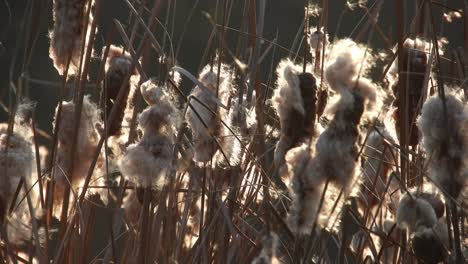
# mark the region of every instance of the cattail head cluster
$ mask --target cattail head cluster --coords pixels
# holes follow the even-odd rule
[[[423,192],[412,192],[409,194],[405,194],[400,201],[396,216],[397,223],[400,228],[409,230],[411,240],[411,246],[415,256],[427,263],[438,263],[446,258],[446,248],[448,244],[447,231],[447,225],[442,217],[444,213],[444,202],[435,194]]]
[[[75,112],[77,110],[76,103],[72,101],[67,102],[63,102],[60,115],[60,120],[57,120],[58,116],[58,111],[56,114],[55,126],[59,125],[58,135],[57,156],[57,163],[54,176],[56,183],[56,187],[54,197],[57,199],[61,199],[66,186],[71,184],[72,187],[77,187],[80,181],[86,177],[88,170],[93,159],[93,154],[98,144],[99,136],[97,128],[102,122],[100,116],[100,112],[95,103],[92,102],[90,96],[84,96],[79,123],[78,131],[74,131],[76,123]],[[70,161],[73,141],[73,136],[76,132],[76,151],[74,155],[74,160]],[[73,171],[68,175],[70,169],[73,163]]]
[[[156,186],[160,187],[165,183],[166,177],[172,169],[172,164],[175,128],[177,125],[177,110],[174,106],[170,96],[163,86],[157,86],[152,79],[141,85],[142,93],[146,101],[154,103],[146,108],[139,116],[139,124],[143,132],[142,138],[137,144],[133,144],[128,147],[123,157],[120,161],[120,169],[123,175],[139,186],[147,188]]]
[[[429,164],[430,176],[437,186],[450,195],[457,198],[462,190],[466,187],[468,178],[468,166],[467,162],[468,144],[468,112],[467,103],[454,94],[447,93],[444,100],[437,95],[431,97],[425,102],[419,117],[417,123],[422,135],[422,145],[425,149],[430,162]]]
[[[123,103],[120,105],[114,120],[109,126],[108,131],[108,136],[114,136],[120,134],[126,106],[126,101],[129,95],[130,90],[134,90],[139,81],[139,75],[133,65],[133,60],[129,53],[124,51],[124,49],[113,45],[110,45],[109,51],[105,67],[106,74],[105,83],[101,97],[105,97],[106,116],[108,119],[113,106],[115,103],[119,92],[121,88],[124,89],[125,94]],[[125,86],[122,87],[127,76],[129,79]]]
[[[233,139],[232,131],[226,130],[225,124],[221,120],[226,121],[233,120],[229,118],[229,109],[224,109],[230,104],[233,94],[233,70],[227,65],[222,63],[219,70],[216,61],[213,66],[206,65],[200,74],[199,80],[204,87],[197,86],[192,90],[191,97],[197,98],[189,100],[191,105],[187,108],[185,117],[191,129],[194,142],[194,160],[198,162],[206,162],[212,159],[220,147],[222,152],[217,156],[222,156],[216,160],[226,160],[237,163],[236,158],[237,151],[233,150],[237,141]]]
[[[293,188],[294,199],[301,198],[297,201],[293,201],[290,217],[293,229],[303,234],[309,232],[319,212],[327,212],[333,205],[325,203],[319,209],[319,201],[326,183],[330,183],[329,189],[326,193],[324,201],[337,200],[341,191],[345,194],[341,196],[345,198],[351,190],[356,180],[356,172],[359,140],[360,136],[359,125],[364,114],[372,110],[378,99],[375,85],[359,75],[361,64],[365,57],[365,53],[360,46],[349,40],[342,40],[337,43],[330,55],[331,60],[327,62],[326,77],[330,86],[337,94],[338,99],[330,106],[332,118],[328,126],[318,138],[314,152],[300,147],[295,151],[291,150],[286,157],[289,174],[295,174],[301,176],[292,182],[298,186]],[[304,172],[297,174],[294,170],[299,170],[305,167]],[[338,46],[345,49],[334,49]]]
[[[275,150],[275,165],[281,167],[284,163],[285,154],[292,148],[298,146],[302,143],[308,143],[314,135],[316,115],[317,88],[314,76],[308,72],[302,72],[302,67],[287,59],[280,62],[277,68],[278,81],[276,89],[272,99],[273,106],[277,112],[280,120],[281,130],[281,134]]]
[[[62,75],[65,73],[69,59],[70,61],[68,72],[69,75],[76,75],[79,67],[82,48],[82,43],[85,43],[85,47],[88,46],[88,36],[89,36],[93,19],[93,12],[89,12],[90,16],[87,16],[88,9],[94,7],[94,1],[82,0],[53,0],[53,13],[54,25],[52,30],[50,33],[50,44],[49,55],[53,61],[56,69]]]

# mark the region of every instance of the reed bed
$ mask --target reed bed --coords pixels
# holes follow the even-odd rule
[[[384,1],[346,1],[339,17],[331,17],[330,1],[303,1],[304,12],[295,14],[303,24],[297,25],[295,39],[282,43],[265,33],[267,12],[277,3],[263,0],[211,1],[209,10],[200,10],[198,1],[190,1],[190,15],[182,19],[177,15],[179,0],[119,0],[128,14],[127,20],[113,18],[108,31],[101,33],[105,0],[55,0],[51,1],[27,1],[19,44],[8,80],[9,86],[1,89],[2,107],[9,117],[0,127],[0,263],[389,263],[465,263],[468,259],[468,100],[468,2],[463,0],[459,10],[449,1],[390,1],[393,9],[382,9]],[[211,30],[196,71],[184,67],[183,48],[194,17],[201,17]],[[49,55],[60,81],[30,77],[30,68],[34,61],[41,21],[49,23]],[[45,102],[33,100],[30,89],[34,83],[55,88],[58,105],[54,106],[52,131],[44,130],[35,118]],[[351,33],[343,37],[337,35],[344,15],[355,16],[364,14]],[[462,41],[444,38],[443,29],[457,22]],[[382,15],[392,16],[394,35],[386,32],[378,18]],[[232,25],[233,11],[237,7],[241,12],[240,25]],[[52,9],[51,21],[36,16]],[[377,37],[386,47],[374,46]]]

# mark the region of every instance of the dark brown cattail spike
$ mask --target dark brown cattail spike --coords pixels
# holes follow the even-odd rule
[[[407,40],[404,45],[403,53],[402,62],[403,68],[399,71],[402,76],[399,77],[398,81],[392,88],[396,99],[393,105],[397,108],[394,114],[394,118],[396,123],[397,134],[399,135],[398,131],[400,127],[403,127],[399,118],[401,109],[398,108],[399,100],[403,99],[398,92],[398,88],[400,84],[403,85],[404,89],[408,91],[409,99],[408,101],[409,123],[405,125],[410,133],[409,138],[409,145],[415,147],[418,143],[418,131],[414,122],[418,114],[419,114],[423,99],[422,96],[424,94],[423,90],[425,86],[425,76],[427,69],[427,63],[428,59],[425,52],[420,45],[425,45],[419,40]]]
[[[283,60],[278,66],[277,71],[278,77],[277,86],[278,86],[272,99],[275,108],[280,119],[281,131],[280,139],[277,144],[275,151],[275,164],[280,170],[284,162],[284,158],[287,152],[291,149],[298,146],[302,143],[307,142],[313,137],[316,117],[317,88],[316,79],[312,74],[307,72],[303,73],[301,67],[288,60]]]
[[[121,86],[125,80],[125,77],[130,74],[137,75],[135,68],[132,68],[132,57],[121,48],[111,45],[109,51],[109,53],[106,64],[106,71],[105,84],[101,96],[103,101],[106,96],[105,108],[106,106],[106,115],[109,116],[111,110]],[[121,104],[113,123],[109,124],[109,132],[108,136],[113,136],[120,133],[122,122],[127,104],[127,100],[132,82],[129,81],[124,88],[125,90],[125,97],[124,102],[126,103]]]
[[[318,97],[317,108],[316,113],[317,111],[317,119],[320,119],[324,112],[327,104],[328,98],[328,93],[326,89],[323,89],[318,92]]]
[[[6,213],[6,206],[4,200],[2,196],[0,196],[0,225],[2,225],[3,224]]]
[[[446,256],[446,251],[443,244],[437,236],[431,229],[427,229],[422,232],[418,232],[412,237],[411,244],[412,250],[416,257],[420,259],[423,263],[434,264],[438,263],[444,260]]]

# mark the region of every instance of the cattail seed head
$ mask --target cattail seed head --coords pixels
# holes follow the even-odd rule
[[[233,73],[232,69],[227,65],[222,62],[220,70],[215,62],[212,68],[210,65],[205,66],[199,77],[200,81],[209,91],[204,88],[197,86],[193,89],[191,96],[196,98],[204,104],[200,104],[197,100],[191,99],[191,104],[188,108],[185,117],[192,132],[193,139],[195,144],[194,160],[198,162],[207,162],[213,157],[218,150],[218,145],[216,142],[216,138],[224,134],[223,138],[232,137],[231,133],[227,131],[223,132],[223,125],[219,120],[228,120],[229,111],[225,109],[220,109],[216,95],[218,91],[219,100],[226,106],[232,97]],[[221,139],[220,144],[223,149],[228,149],[233,146],[229,144],[224,144]],[[234,153],[236,152],[228,150],[227,153]],[[218,84],[218,70],[219,72],[219,87]],[[232,140],[227,140],[226,143],[232,142]]]
[[[316,115],[317,88],[316,84],[316,80],[313,75],[307,72],[303,73],[301,66],[295,64],[289,60],[282,60],[277,68],[278,80],[276,89],[272,99],[273,107],[275,108],[280,119],[281,131],[280,139],[275,150],[275,162],[276,166],[281,167],[284,163],[284,158],[289,149],[298,146],[303,142],[308,142],[314,134]]]
[[[396,217],[397,223],[400,228],[405,228],[409,229],[410,233],[415,231],[422,227],[432,228],[436,225],[437,221],[437,216],[435,211],[431,204],[424,199],[416,197],[418,196],[405,194],[401,199],[397,210]]]
[[[108,131],[108,136],[113,136],[120,133],[128,96],[131,89],[135,89],[139,81],[139,75],[132,64],[132,58],[128,52],[125,52],[123,48],[112,45],[111,44],[105,66],[106,77],[105,78],[106,81],[103,89],[106,89],[106,116],[108,119],[113,106],[115,103],[119,92],[126,76],[130,75],[130,79],[127,84],[123,87],[125,93],[123,103],[120,105],[114,120],[109,126]],[[104,91],[102,91],[102,98],[104,95]]]
[[[86,177],[89,167],[93,159],[93,154],[98,143],[99,137],[96,127],[102,123],[100,116],[100,112],[95,103],[92,102],[90,96],[85,96],[83,99],[82,111],[80,118],[78,130],[76,136],[77,137],[75,159],[74,161],[70,160],[73,142],[74,128],[76,123],[75,118],[76,103],[72,102],[63,102],[62,106],[62,110],[59,123],[57,120],[57,113],[54,126],[59,125],[58,135],[57,158],[57,166],[54,177],[56,185],[55,199],[61,199],[66,186],[71,183],[72,187],[77,187],[80,181]],[[74,163],[73,170],[69,176],[68,174],[73,161]]]
[[[88,18],[87,15],[88,3],[90,3],[92,8],[94,4],[94,1],[82,0],[53,0],[53,13],[54,25],[53,29],[50,33],[50,45],[49,54],[53,61],[55,67],[61,76],[64,74],[67,66],[68,59],[70,58],[70,64],[68,72],[69,75],[73,75],[77,74],[80,62],[83,38],[86,38],[85,45],[87,46],[93,18],[92,11]]]
[[[467,185],[468,175],[467,153],[468,149],[468,111],[467,104],[453,94],[448,93],[445,97],[445,102],[446,110],[444,110],[444,103],[439,96],[432,96],[425,102],[421,112],[421,116],[418,118],[417,123],[422,135],[422,145],[425,149],[430,160],[429,167],[431,177],[440,188],[447,192],[455,198],[457,198],[463,188]]]

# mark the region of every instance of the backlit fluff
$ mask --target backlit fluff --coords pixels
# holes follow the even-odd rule
[[[129,180],[142,187],[161,187],[165,182],[165,178],[171,168],[173,143],[170,139],[164,136],[155,135],[155,136],[145,138],[137,144],[133,144],[128,147],[125,154],[120,162],[120,168],[123,175]]]
[[[329,113],[334,115],[328,126],[318,139],[316,147],[316,155],[314,159],[314,166],[317,176],[325,178],[337,183],[341,187],[348,189],[350,184],[354,178],[358,151],[358,145],[360,137],[359,125],[362,121],[363,117],[369,114],[378,102],[377,89],[372,83],[363,77],[357,76],[360,65],[354,58],[355,54],[350,54],[360,49],[350,45],[348,51],[340,51],[335,60],[328,64],[326,71],[326,76],[331,88],[337,92],[338,98],[334,105],[330,106]]]
[[[418,126],[422,134],[422,145],[425,149],[428,157],[430,161],[429,166],[430,175],[437,185],[453,197],[457,198],[462,189],[467,185],[468,173],[468,166],[467,162],[468,152],[468,110],[466,102],[464,102],[454,94],[447,93],[445,97],[446,111],[446,116],[444,113],[443,100],[438,96],[433,96],[426,101],[422,109],[421,114],[417,121]]]
[[[25,188],[30,190],[28,194],[34,207],[37,203],[39,194],[37,185],[35,188],[33,185],[37,179],[35,155],[35,149],[33,146],[33,135],[32,130],[29,124],[32,111],[33,105],[28,103],[19,103],[14,122],[14,129],[8,139],[8,124],[0,124],[0,226],[5,227],[9,242],[13,245],[17,246],[21,246],[31,239],[31,216],[27,201],[19,202],[27,195],[24,191]],[[18,194],[17,199],[13,201],[14,195],[21,179],[25,179]],[[8,214],[8,211],[13,202],[15,206],[12,214]],[[37,213],[32,208],[33,215]]]
[[[437,222],[437,217],[434,209],[429,202],[428,203],[425,199],[419,198],[415,195],[411,195],[405,194],[401,199],[397,211],[396,216],[396,220],[399,227],[403,229],[408,229],[411,233],[418,230],[423,227],[431,228],[435,226]]]
[[[301,148],[298,156],[294,159],[287,158],[288,170],[293,166],[292,160],[299,160],[294,162],[307,167],[306,172],[301,180],[293,182],[299,186],[294,188],[295,195],[301,199],[292,203],[294,208],[299,208],[299,210],[292,209],[290,217],[297,226],[293,225],[295,229],[304,234],[309,232],[318,211],[324,212],[328,211],[329,206],[325,204],[321,209],[317,209],[319,198],[323,190],[322,186],[328,181],[331,183],[323,201],[336,201],[341,189],[344,193],[341,198],[346,198],[356,183],[356,171],[359,146],[358,145],[360,136],[359,125],[365,112],[371,110],[378,100],[375,86],[363,77],[358,77],[360,63],[354,59],[357,54],[350,53],[361,50],[348,42],[346,50],[339,50],[332,56],[334,60],[329,62],[326,71],[326,76],[331,88],[337,92],[338,98],[330,111],[332,118],[328,126],[318,138],[315,147],[315,153],[309,154]],[[293,219],[300,219],[299,222]],[[300,206],[293,205],[300,204]]]
[[[318,179],[312,177],[311,165],[311,161],[313,157],[312,149],[308,149],[308,145],[304,144],[300,146],[292,149],[286,154],[287,176],[291,179],[290,188],[290,194],[292,199],[292,203],[289,214],[288,221],[293,232],[301,234],[306,234],[311,231],[318,212],[321,195],[324,184]]]
[[[22,177],[30,183],[32,172],[33,174],[34,162],[34,153],[30,139],[19,133],[13,132],[9,138],[8,146],[7,143],[7,139],[8,135],[7,130],[8,124],[1,124],[0,127],[0,223],[2,223],[10,206],[16,189]]]
[[[276,145],[274,161],[279,170],[283,166],[286,153],[292,148],[298,146],[303,142],[307,143],[314,136],[315,112],[315,104],[317,100],[317,91],[316,80],[312,74],[302,72],[302,66],[296,65],[288,59],[280,62],[277,68],[277,76],[278,74],[277,86],[272,99],[272,103],[279,117],[281,128],[280,138]]]
[[[350,87],[352,82],[354,82],[359,77],[368,75],[369,71],[374,65],[375,62],[374,57],[370,48],[357,43],[350,39],[341,39],[331,43],[331,47],[325,64],[326,70],[326,78],[333,90],[340,89],[343,87]]]
[[[100,113],[96,105],[91,100],[90,96],[85,96],[83,99],[82,111],[77,133],[76,150],[73,161],[70,161],[73,141],[74,129],[76,124],[75,115],[75,102],[63,102],[58,134],[57,158],[54,177],[56,184],[54,198],[61,200],[66,186],[71,184],[71,187],[78,187],[79,182],[85,178],[93,158],[94,153],[98,143],[99,136],[95,126],[101,124]],[[68,174],[73,162],[74,163],[73,170],[69,176]],[[57,120],[55,120],[54,126],[57,126]],[[55,118],[57,119],[57,113]]]
[[[131,181],[139,186],[146,187],[160,187],[165,184],[166,177],[172,169],[172,163],[174,139],[175,128],[178,127],[177,112],[169,95],[165,90],[165,87],[155,85],[154,80],[150,80],[142,85],[142,89],[145,99],[154,103],[146,108],[139,117],[139,124],[143,132],[143,135],[140,142],[129,146],[120,162],[120,168],[123,175]]]
[[[53,0],[53,13],[54,25],[52,30],[50,33],[50,45],[49,54],[54,63],[54,65],[61,76],[65,73],[69,56],[70,58],[70,64],[68,72],[69,75],[76,75],[79,67],[81,54],[83,37],[85,37],[85,48],[87,45],[93,19],[92,11],[87,18],[88,0]],[[92,7],[94,5],[94,1],[90,1]],[[86,37],[84,35],[86,31]]]
[[[126,76],[128,75],[130,79],[126,85],[121,89],[124,89],[124,100],[117,111],[114,121],[109,126],[109,131],[108,136],[113,136],[119,134],[120,132],[127,102],[126,101],[129,95],[130,90],[135,89],[134,87],[138,84],[139,79],[139,75],[132,64],[132,58],[128,52],[124,52],[123,48],[112,45],[111,44],[105,66],[106,78],[105,86],[102,88],[106,90],[106,116],[108,119],[113,106],[115,103],[120,89]],[[104,95],[104,91],[102,91],[102,98]]]
[[[194,160],[198,162],[206,162],[211,159],[218,149],[215,139],[221,135],[223,123],[221,125],[220,118],[227,121],[228,110],[220,108],[216,94],[218,79],[218,70],[217,63],[213,67],[207,65],[202,71],[199,76],[199,81],[206,87],[204,88],[197,86],[192,91],[191,96],[195,97],[206,105],[209,109],[202,105],[197,100],[191,99],[191,103],[192,107],[188,107],[185,117],[191,129],[195,147],[195,151]],[[223,63],[219,72],[219,85],[218,92],[219,100],[226,106],[232,94],[233,75],[232,70],[229,66]],[[234,153],[229,150],[229,144],[223,144],[222,139],[217,139],[225,153]],[[224,136],[230,135],[226,132]],[[229,155],[227,158],[230,159]]]

